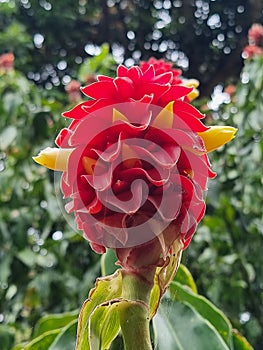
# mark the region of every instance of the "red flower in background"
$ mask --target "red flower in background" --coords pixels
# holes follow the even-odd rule
[[[55,141],[60,148],[59,155],[52,158],[52,150],[47,150],[34,159],[40,163],[57,170],[63,170],[61,187],[65,198],[70,199],[66,207],[69,212],[74,212],[78,226],[96,252],[103,253],[107,247],[115,249],[121,265],[127,269],[136,270],[163,264],[171,246],[176,239],[180,238],[185,249],[188,245],[205,210],[205,203],[203,198],[208,178],[214,176],[206,153],[229,141],[235,133],[231,127],[226,138],[218,137],[221,131],[206,127],[201,121],[204,116],[186,101],[187,96],[193,89],[178,84],[178,71],[171,69],[171,65],[152,60],[153,64],[145,62],[139,67],[127,68],[119,65],[116,78],[105,76],[98,76],[98,81],[83,88],[82,92],[90,98],[63,115],[73,120],[69,127],[62,130]],[[54,165],[50,165],[51,158]]]
[[[182,84],[183,81],[181,76],[182,72],[180,69],[176,69],[172,67],[172,63],[161,60],[163,59],[158,60],[152,57],[147,61],[141,61],[140,63],[140,67],[143,72],[148,69],[151,64],[154,68],[155,72],[156,75],[160,75],[167,72],[171,72],[172,74],[172,78],[170,82],[170,83],[174,85],[177,84]]]
[[[157,75],[161,75],[168,72],[172,73],[172,77],[170,81],[170,84],[175,85],[182,85],[193,88],[189,94],[185,95],[183,99],[185,102],[189,102],[198,97],[199,96],[199,92],[196,88],[199,86],[199,82],[195,79],[183,79],[181,75],[182,71],[181,70],[177,68],[173,68],[173,64],[169,62],[167,62],[163,60],[162,59],[158,60],[154,58],[151,58],[147,61],[143,61],[140,63],[140,67],[143,72],[146,71],[149,67],[151,64],[154,68],[156,76]]]
[[[80,90],[80,86],[81,86],[79,81],[75,80],[71,80],[66,86],[65,89],[68,95],[69,102],[72,103],[76,103],[80,102],[82,98],[81,95]]]
[[[14,62],[14,60],[15,58],[13,53],[5,53],[0,56],[0,70],[2,70],[6,72],[12,70],[13,70]]]
[[[263,46],[263,26],[260,24],[254,23],[250,29],[249,28],[248,35],[248,40],[250,45],[254,45]]]
[[[256,56],[262,56],[263,54],[263,26],[259,24],[253,24],[251,28],[249,29],[248,34],[248,39],[249,45],[245,46],[242,53],[242,57],[245,59],[250,59]]]
[[[236,90],[236,86],[234,84],[230,84],[226,86],[224,90],[225,94],[226,93],[231,97],[235,94]]]
[[[262,56],[263,54],[263,50],[262,48],[255,45],[248,45],[243,49],[242,56],[245,59],[249,59],[254,57],[255,56]]]

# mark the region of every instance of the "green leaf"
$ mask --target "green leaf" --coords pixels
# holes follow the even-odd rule
[[[101,268],[102,276],[106,276],[112,274],[119,268],[115,263],[117,260],[116,254],[115,253],[113,249],[107,249],[106,253],[102,255],[101,262]]]
[[[46,332],[37,337],[30,342],[26,345],[19,345],[12,349],[14,350],[54,350],[70,350],[74,349],[76,340],[77,323],[77,319],[75,319],[66,326],[62,328],[58,329],[54,329]]]
[[[217,350],[229,350],[229,349],[214,327],[206,320],[192,307],[188,304],[176,302],[167,299],[163,299],[156,315],[153,320],[153,325],[156,350],[187,350],[191,349],[198,350],[210,349]]]
[[[102,74],[104,69],[110,67],[110,65],[115,62],[114,61],[111,54],[109,52],[109,46],[106,42],[100,46],[101,51],[98,55],[88,59],[82,64],[79,70],[79,72],[78,77],[80,81],[86,82],[89,76],[99,72]]]
[[[47,315],[41,318],[37,323],[34,330],[34,337],[36,337],[48,331],[61,328],[65,326],[71,322],[72,321],[77,319],[78,315],[78,311],[71,311],[73,312],[69,312],[60,314]]]
[[[13,329],[7,325],[1,325],[0,328],[0,338],[1,350],[9,350],[12,346],[14,342],[14,329]]]
[[[10,125],[3,130],[0,135],[0,150],[6,150],[11,144],[15,139],[17,135],[17,128],[14,126]]]
[[[30,248],[25,248],[17,254],[18,259],[23,262],[26,266],[30,267],[34,266],[36,262],[36,258],[37,254],[33,252]]]
[[[2,98],[3,103],[3,107],[6,114],[7,115],[10,117],[11,117],[14,115],[16,115],[18,108],[23,102],[23,100],[22,96],[18,93],[6,92]]]
[[[124,348],[123,339],[121,335],[118,335],[111,345],[109,349],[112,350],[123,350]]]
[[[38,337],[34,339],[29,343],[21,348],[21,349],[26,350],[45,350],[49,349],[49,347],[53,342],[57,336],[59,334],[60,330],[53,330],[48,332],[47,332]],[[19,346],[18,349],[20,349]]]
[[[81,73],[81,69],[80,70],[81,74],[82,72],[82,78],[86,78],[88,77],[83,75],[83,73],[89,74],[93,74],[96,73],[99,65],[100,59],[100,53],[99,55],[89,58],[85,61],[81,67],[82,68],[85,68],[82,71]]]
[[[52,253],[48,253],[44,256],[38,253],[33,252],[30,248],[25,248],[17,254],[17,256],[21,262],[22,261],[27,267],[32,267],[36,265],[43,267],[53,266],[56,262],[56,258],[54,254]]]
[[[195,293],[197,293],[197,287],[192,276],[190,272],[186,266],[182,264],[180,264],[180,265],[174,279],[174,281],[179,282],[179,283],[187,286]]]
[[[0,269],[1,281],[2,283],[6,283],[11,273],[11,267],[12,259],[11,255],[4,255],[2,259],[1,260]]]
[[[194,293],[188,287],[184,286],[177,282],[173,281],[171,284],[169,289],[172,297],[176,300],[189,303],[199,314],[213,325],[219,333],[224,340],[227,345],[232,349],[233,348],[232,339],[232,327],[225,315],[208,300],[204,297]]]
[[[77,340],[76,350],[90,350],[89,339],[89,320],[92,314],[96,307],[108,301],[119,298],[121,297],[122,289],[122,278],[121,271],[119,268],[113,275],[102,278],[98,278],[96,282],[95,288],[92,289],[89,294],[89,298],[85,301],[82,307],[79,317],[78,331]]]
[[[112,342],[117,336],[119,332],[120,327],[119,314],[118,306],[120,301],[116,300],[117,301],[111,301],[104,305],[99,305],[90,316],[90,332],[89,336],[90,344],[90,348],[93,350],[101,350],[108,349]]]
[[[63,328],[62,330],[48,349],[49,350],[70,350],[74,349],[76,341],[77,325],[77,320],[73,320],[73,321]]]
[[[234,350],[253,350],[253,348],[248,342],[245,337],[240,334],[237,330],[233,329],[233,334],[232,332],[234,345]]]

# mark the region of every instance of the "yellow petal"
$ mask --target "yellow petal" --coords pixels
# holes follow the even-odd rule
[[[153,126],[159,128],[172,128],[174,117],[173,111],[173,107],[174,101],[171,101],[164,107],[156,117],[152,125]]]
[[[237,129],[233,127],[227,126],[211,126],[209,129],[203,132],[199,132],[198,134],[203,140],[207,152],[211,152],[227,143],[232,140],[235,136]]]
[[[66,171],[67,169],[68,161],[69,157],[73,150],[74,149],[52,148],[48,147],[43,150],[35,157],[33,157],[33,160],[37,163],[46,167],[53,170],[60,171]]]
[[[194,88],[187,96],[190,101],[192,101],[198,97],[199,95],[199,90],[198,90]]]
[[[197,88],[199,85],[199,81],[196,79],[187,79],[183,80],[183,85],[184,85],[188,87],[192,87]]]
[[[128,122],[128,120],[125,115],[124,115],[116,109],[114,107],[113,109],[112,122],[114,123],[116,121],[120,120]]]

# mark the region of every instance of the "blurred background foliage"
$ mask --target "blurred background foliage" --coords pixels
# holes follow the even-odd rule
[[[68,312],[79,308],[100,272],[99,257],[91,251],[88,244],[65,220],[58,205],[53,184],[53,173],[34,164],[31,157],[44,147],[49,146],[60,128],[69,122],[61,117],[61,113],[83,98],[78,92],[79,86],[94,80],[97,73],[112,75],[118,63],[130,65],[152,57],[169,59],[182,69],[184,76],[198,78],[201,83],[201,97],[199,105],[207,115],[207,124],[228,124],[240,128],[235,141],[210,157],[218,177],[210,183],[207,199],[207,214],[184,257],[184,262],[193,273],[199,292],[206,296],[225,312],[236,328],[240,330],[257,350],[262,349],[263,337],[263,267],[262,166],[263,142],[262,138],[263,114],[263,57],[259,56],[245,61],[244,68],[241,53],[247,41],[247,32],[253,22],[262,22],[263,2],[254,0],[214,1],[178,1],[94,0],[90,1],[0,0],[0,53],[13,52],[15,56],[15,69],[1,65],[0,70],[0,298],[0,343],[3,349],[11,349],[14,344],[30,339],[34,326],[41,316],[50,313]],[[223,88],[233,83],[231,93]]]
[[[207,209],[206,214],[194,237],[191,247],[185,254],[186,263],[195,277],[200,292],[206,295],[229,316],[235,326],[243,331],[253,343],[256,349],[261,349],[263,342],[262,334],[263,326],[263,257],[262,253],[263,239],[263,142],[262,134],[263,124],[262,114],[263,110],[263,55],[246,60],[237,86],[228,86],[224,91],[231,90],[231,95],[225,92],[218,94],[226,101],[215,110],[206,112],[211,124],[225,124],[232,125],[238,128],[238,132],[234,141],[222,150],[212,153],[210,157],[214,169],[218,174],[216,179],[210,183],[207,198]],[[213,99],[208,105],[213,106]]]
[[[152,56],[159,58],[165,58],[174,62],[185,71],[186,75],[199,79],[201,83],[202,94],[209,95],[212,91],[215,85],[231,77],[237,78],[241,68],[240,54],[245,43],[248,29],[253,23],[262,21],[262,11],[263,5],[261,0],[172,0],[80,0],[76,1],[66,0],[1,0],[0,23],[1,36],[0,41],[1,50],[15,51],[17,58],[16,67],[38,84],[49,86],[68,82],[68,76],[75,76],[79,66],[87,56],[92,56],[98,53],[100,45],[107,41],[117,63],[125,62],[126,65],[131,65],[141,60],[145,60]]]

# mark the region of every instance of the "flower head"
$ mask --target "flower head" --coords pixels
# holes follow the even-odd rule
[[[80,84],[80,82],[76,80],[72,80],[66,85],[65,89],[68,95],[69,102],[72,103],[77,103],[81,101]]]
[[[248,40],[250,45],[256,45],[263,46],[263,26],[260,24],[255,23],[255,24],[252,25],[248,32]]]
[[[190,93],[186,96],[185,95],[184,99],[187,103],[191,101],[199,96],[199,92],[196,88],[200,85],[199,84],[198,80],[194,79],[186,79],[181,76],[182,72],[180,69],[172,67],[172,63],[164,61],[165,60],[159,59],[159,60],[152,57],[147,61],[142,61],[140,64],[140,68],[141,68],[143,72],[148,69],[149,69],[150,65],[154,67],[155,73],[157,75],[159,75],[167,73],[172,73],[172,79],[170,80],[170,84],[175,85],[182,85],[193,88]]]
[[[5,53],[0,56],[0,70],[3,70],[5,72],[12,70],[13,70],[14,61],[14,57],[15,58],[13,53]]]
[[[158,66],[154,60],[153,64],[147,63],[129,68],[119,65],[116,78],[105,76],[98,76],[98,81],[83,88],[82,92],[90,98],[63,115],[73,120],[68,128],[62,129],[56,140],[58,147],[53,154],[47,157],[45,152],[36,157],[36,161],[49,167],[63,171],[61,186],[64,197],[70,199],[66,206],[67,211],[74,212],[79,229],[83,231],[95,251],[103,253],[107,247],[115,249],[121,265],[127,269],[135,270],[163,264],[173,242],[179,238],[186,249],[205,210],[204,196],[208,179],[215,176],[211,169],[207,153],[232,139],[235,133],[235,128],[208,128],[200,121],[204,116],[186,101],[193,88],[175,82],[175,72],[163,63]],[[54,156],[57,157],[57,166],[54,162]]]
[[[253,24],[251,28],[249,29],[248,34],[248,45],[244,47],[242,54],[243,59],[250,59],[256,56],[262,56],[263,54],[263,26],[260,24]]]
[[[234,84],[230,84],[228,85],[224,88],[224,92],[226,93],[231,97],[235,94],[236,90],[236,86]]]
[[[242,53],[242,57],[245,59],[250,59],[256,56],[262,56],[263,54],[263,49],[261,47],[254,45],[249,45],[245,46]]]
[[[147,61],[141,61],[140,66],[141,70],[144,71],[150,68],[148,67],[153,65],[155,72],[156,75],[160,75],[168,72],[172,73],[172,78],[171,82],[173,85],[177,84],[181,84],[183,81],[181,76],[182,72],[180,69],[174,68],[172,67],[172,63],[168,62],[165,61],[161,59],[159,60],[152,57]]]

